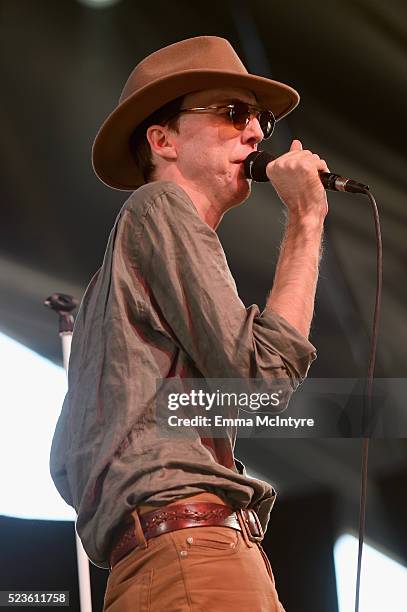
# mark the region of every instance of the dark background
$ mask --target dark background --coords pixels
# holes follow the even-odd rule
[[[390,379],[406,377],[406,296],[404,267],[407,231],[405,131],[407,36],[407,4],[402,0],[362,0],[214,2],[122,0],[113,7],[95,10],[72,0],[5,0],[1,1],[1,140],[0,330],[57,363],[61,361],[55,316],[41,305],[45,297],[57,290],[81,297],[90,278],[101,263],[109,231],[127,194],[106,188],[93,174],[90,162],[91,145],[99,126],[115,105],[129,72],[144,56],[162,46],[192,36],[205,34],[225,36],[231,41],[250,71],[287,82],[301,93],[301,105],[279,125],[268,148],[277,155],[287,150],[294,136],[326,160],[331,170],[369,184],[380,207],[384,250],[384,287],[376,376]],[[260,440],[241,439],[236,450],[250,472],[272,482],[280,492],[265,542],[287,612],[329,612],[337,610],[333,564],[333,543],[340,533],[357,529],[361,440],[320,439]],[[369,203],[361,196],[331,193],[315,318],[311,338],[319,353],[309,375],[316,377],[358,377],[366,374],[375,285],[375,251],[374,228]],[[227,215],[218,231],[243,302],[263,306],[273,277],[283,225],[281,206],[270,185],[257,185],[249,202]],[[2,546],[1,589],[60,588],[72,591],[75,611],[75,561],[71,523],[32,522],[4,517],[0,521],[0,539]],[[407,476],[405,439],[374,440],[371,447],[367,531],[368,540],[399,559],[407,561],[405,509]],[[106,573],[93,568],[94,610],[100,610]],[[393,398],[404,407],[405,398]]]

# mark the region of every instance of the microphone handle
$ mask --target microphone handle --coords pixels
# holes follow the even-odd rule
[[[369,186],[358,182],[351,179],[348,179],[336,174],[325,172],[320,171],[319,174],[321,181],[323,185],[326,190],[339,191],[343,191],[355,193],[364,193],[369,190]]]

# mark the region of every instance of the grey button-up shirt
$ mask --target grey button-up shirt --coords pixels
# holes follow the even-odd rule
[[[107,567],[113,531],[128,513],[141,503],[160,505],[206,490],[217,493],[235,508],[254,507],[265,529],[275,497],[274,489],[267,483],[247,476],[244,467],[233,455],[234,437],[203,439],[198,434],[181,443],[175,438],[158,436],[153,410],[157,380],[170,377],[191,378],[290,378],[294,387],[304,378],[315,355],[315,348],[285,320],[270,310],[260,312],[256,304],[246,309],[239,297],[217,234],[199,216],[192,202],[183,190],[174,183],[160,181],[145,185],[133,193],[120,212],[110,236],[103,264],[88,286],[75,322],[69,369],[69,387],[55,433],[51,453],[51,474],[60,494],[78,512],[77,529],[89,558],[98,566]]]

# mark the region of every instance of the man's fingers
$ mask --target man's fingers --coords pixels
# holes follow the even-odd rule
[[[300,216],[315,216],[319,219],[325,217],[327,210],[327,200],[325,191],[321,182],[318,177],[318,172],[329,172],[326,161],[310,150],[303,150],[302,141],[295,139],[291,143],[290,150],[267,165],[267,175],[281,199],[293,215]]]
[[[329,167],[327,165],[326,161],[323,159],[320,160],[321,166],[319,169],[322,171],[327,172],[329,173],[330,171]]]
[[[301,141],[294,139],[290,147],[290,151],[299,151],[303,149]]]

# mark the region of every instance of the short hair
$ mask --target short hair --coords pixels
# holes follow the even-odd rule
[[[134,131],[130,137],[129,146],[136,163],[140,170],[146,183],[152,181],[155,168],[152,158],[152,151],[146,135],[148,127],[155,124],[164,126],[166,125],[172,130],[178,133],[179,129],[179,113],[185,96],[181,96],[161,107],[146,118]]]

